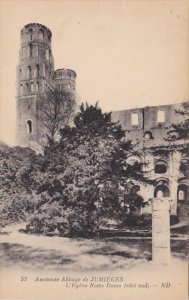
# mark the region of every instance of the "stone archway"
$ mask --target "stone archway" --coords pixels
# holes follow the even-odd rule
[[[184,181],[179,183],[178,182],[177,197],[177,213],[179,220],[179,222],[184,222],[188,223],[189,205],[189,185]]]
[[[170,197],[170,193],[169,184],[166,180],[161,180],[159,181],[158,181],[154,190],[154,198],[159,198]]]
[[[182,201],[186,202],[189,201],[189,187],[188,185],[184,183],[180,183],[178,186],[177,195],[177,201]]]

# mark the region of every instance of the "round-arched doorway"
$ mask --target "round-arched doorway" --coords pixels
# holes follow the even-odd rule
[[[154,190],[154,198],[159,198],[170,197],[170,193],[169,186],[168,182],[165,180],[162,180],[158,181]]]
[[[183,202],[181,201],[185,202],[188,202],[189,200],[189,189],[188,185],[187,185],[183,183],[182,183],[178,185],[177,196],[177,200]]]

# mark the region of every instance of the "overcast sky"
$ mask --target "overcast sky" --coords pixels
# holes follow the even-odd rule
[[[0,130],[0,138],[9,143],[14,143],[15,125],[16,66],[18,62],[18,53],[20,46],[20,30],[27,23],[36,22],[47,26],[52,32],[52,47],[55,64],[55,68],[71,68],[77,72],[77,90],[80,101],[87,101],[92,104],[98,101],[103,111],[118,110],[136,107],[178,103],[188,100],[189,88],[188,82],[189,78],[189,1],[181,0],[174,1],[168,0],[161,1],[157,0],[115,1],[104,0],[88,1],[53,1],[49,0],[35,1],[0,0],[1,9],[0,32],[0,77],[1,88],[0,93]]]

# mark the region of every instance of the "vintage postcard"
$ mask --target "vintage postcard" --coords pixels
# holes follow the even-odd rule
[[[0,200],[0,267],[0,299],[17,300],[55,299],[74,300],[188,300],[188,223],[189,201],[189,56],[189,2],[184,0],[113,0],[73,0],[0,0]]]

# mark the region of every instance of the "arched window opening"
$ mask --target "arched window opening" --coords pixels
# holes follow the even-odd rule
[[[19,71],[19,75],[21,79],[22,73],[22,69],[20,67]]]
[[[38,57],[38,53],[39,55],[38,51],[39,52],[38,50],[38,46],[35,45],[33,48],[33,55],[34,57]]]
[[[168,197],[170,196],[170,192],[169,189],[168,184],[167,182],[162,180],[163,181],[158,182],[155,188],[154,193],[154,197],[157,198],[161,198]]]
[[[39,82],[37,82],[36,85],[36,91],[38,94],[39,90]]]
[[[131,167],[132,168],[134,168],[135,172],[141,172],[143,171],[144,165],[141,163],[143,162],[141,157],[138,155],[131,155],[133,156],[129,156],[126,161],[127,165]]]
[[[33,37],[33,30],[31,29],[29,29],[29,40],[32,41]]]
[[[31,91],[33,94],[34,90],[34,83],[32,81],[31,86]]]
[[[27,82],[26,84],[26,91],[27,93],[30,92],[30,86]]]
[[[32,71],[31,66],[28,66],[27,71],[27,78],[30,79],[32,78]]]
[[[46,50],[46,60],[49,60],[50,56],[50,52],[47,48]]]
[[[39,65],[36,65],[35,70],[35,77],[38,78],[39,76],[39,72],[40,68]]]
[[[180,168],[180,172],[183,174],[181,175],[187,178],[189,177],[189,170],[188,166],[189,160],[188,158],[184,158],[182,160],[181,158]]]
[[[185,192],[183,190],[179,190],[178,193],[178,200],[180,201],[184,201],[185,199]]]
[[[180,201],[189,201],[189,187],[185,184],[180,184],[178,187],[177,196],[177,200]]]
[[[146,131],[144,134],[144,138],[147,139],[154,139],[151,131]]]
[[[43,40],[44,36],[44,34],[42,30],[39,30],[39,39],[42,40]]]
[[[132,155],[128,157],[127,160],[127,164],[131,165],[132,166],[137,163],[138,163],[138,164],[142,162],[142,160],[140,156],[138,155]]]
[[[157,122],[160,123],[161,123],[165,122],[165,112],[160,110],[159,109],[157,116]]]
[[[154,169],[155,173],[160,174],[166,173],[167,171],[167,165],[165,161],[161,160],[160,160],[155,163],[155,167]]]
[[[27,133],[31,134],[32,132],[32,122],[33,121],[29,120],[27,122]]]
[[[71,87],[71,84],[69,82],[68,84],[68,89],[72,88]]]
[[[21,96],[23,93],[23,86],[24,85],[20,84],[19,92]]]
[[[139,118],[138,113],[132,113],[131,116],[131,125],[135,126],[139,124]]]
[[[28,49],[28,56],[27,54],[28,58],[32,57],[32,46],[33,45],[29,44]]]

